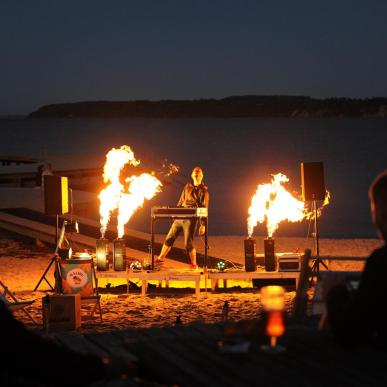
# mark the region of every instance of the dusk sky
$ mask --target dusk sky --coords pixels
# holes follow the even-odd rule
[[[216,0],[192,1],[129,1],[79,1],[1,0],[0,5],[0,114],[26,114],[45,104],[91,100],[175,99],[218,98],[233,95],[260,94],[308,95],[315,97],[362,97],[387,96],[387,0],[287,1],[237,1]]]

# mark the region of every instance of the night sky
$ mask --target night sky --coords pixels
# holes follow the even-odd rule
[[[308,95],[315,97],[343,96],[348,97],[387,96],[387,0],[265,1],[220,0],[188,1],[180,0],[128,1],[79,1],[0,0],[0,114],[26,114],[44,104],[90,100],[176,99],[219,98],[231,95],[266,94]]]

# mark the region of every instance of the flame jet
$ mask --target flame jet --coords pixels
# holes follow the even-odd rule
[[[99,195],[100,203],[100,220],[101,226],[100,230],[103,239],[104,238],[109,220],[112,212],[119,207],[122,192],[124,187],[120,181],[120,175],[121,171],[126,164],[129,164],[135,166],[141,162],[135,159],[134,153],[129,146],[124,145],[119,148],[113,148],[107,153],[104,168],[103,177],[104,183],[110,183],[107,187],[101,191]]]
[[[257,223],[262,223],[266,220],[268,235],[270,238],[277,229],[280,222],[286,220],[293,222],[300,221],[304,218],[304,203],[296,199],[284,188],[282,184],[287,182],[290,180],[284,175],[280,173],[272,176],[272,180],[271,184],[262,184],[258,185],[255,195],[253,196],[251,205],[248,211],[249,216],[247,221],[248,229],[248,235],[251,236]]]
[[[320,217],[325,206],[329,204],[330,200],[330,192],[327,190],[326,189],[325,197],[322,205],[319,208],[318,207],[316,212],[317,214],[317,218],[319,218]],[[309,220],[314,220],[315,216],[316,215],[314,211],[312,210],[306,210],[305,218]]]
[[[145,199],[148,200],[152,199],[161,189],[162,183],[155,177],[148,173],[144,173],[139,176],[133,176],[125,180],[129,183],[127,193],[122,193],[120,198],[118,210],[118,238],[122,238],[124,234],[124,226],[130,219],[136,210],[144,204]]]
[[[292,222],[301,222],[304,218],[311,219],[314,217],[314,212],[307,209],[304,202],[297,199],[288,192],[283,185],[289,181],[286,175],[279,173],[272,176],[272,183],[258,185],[255,195],[252,198],[251,206],[249,207],[247,220],[248,236],[251,237],[257,223],[262,223],[266,221],[268,236],[271,238],[279,226],[279,223],[285,220]],[[317,211],[317,217],[321,215],[323,207],[329,203],[330,194],[327,190],[323,205]]]
[[[157,178],[150,174],[144,173],[139,176],[133,176],[124,180],[128,184],[127,189],[121,181],[120,176],[125,165],[130,165],[137,166],[141,162],[135,159],[134,153],[129,146],[124,145],[119,148],[114,148],[109,151],[106,157],[106,162],[104,168],[103,178],[105,183],[110,184],[100,192],[100,214],[101,232],[102,238],[104,238],[111,215],[114,210],[118,209],[117,218],[117,223],[118,238],[122,238],[124,234],[124,226],[130,219],[136,210],[143,205],[144,201],[153,198],[155,194],[161,191],[162,184]]]

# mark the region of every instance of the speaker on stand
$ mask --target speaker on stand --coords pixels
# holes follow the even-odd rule
[[[316,256],[312,264],[311,270],[313,275],[318,275],[321,264],[325,269],[329,269],[323,261],[320,256],[319,249],[319,239],[317,201],[323,201],[325,198],[325,192],[324,167],[323,162],[306,162],[308,163],[301,162],[301,174],[302,196],[304,202],[311,201],[314,214],[314,233]]]
[[[44,210],[46,215],[56,215],[56,243],[58,242],[59,220],[59,216],[69,212],[69,203],[68,182],[68,178],[63,176],[49,175],[44,175]]]
[[[59,247],[59,216],[69,212],[69,199],[68,178],[63,176],[49,175],[44,175],[44,210],[46,215],[56,215],[56,233],[55,242],[56,246],[54,255],[34,289],[35,292],[44,279],[53,291],[55,289],[48,280],[46,276],[51,266],[54,262],[58,262],[59,257],[58,253]],[[65,221],[62,226],[64,232]]]

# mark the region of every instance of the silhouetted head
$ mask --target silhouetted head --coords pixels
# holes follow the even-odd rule
[[[385,170],[375,178],[369,189],[369,194],[371,209],[372,218],[375,225],[381,237],[387,242],[387,170]]]
[[[191,174],[192,179],[195,186],[200,185],[203,179],[203,173],[202,169],[198,166],[196,166],[193,170]]]

